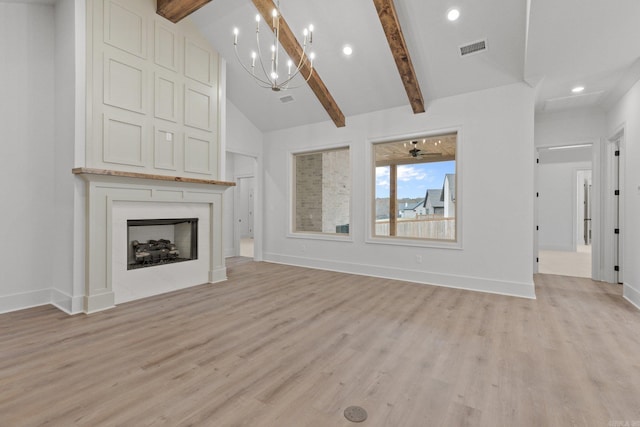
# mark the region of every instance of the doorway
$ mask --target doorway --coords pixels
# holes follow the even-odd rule
[[[259,211],[257,210],[260,184],[258,180],[258,157],[227,151],[226,156],[226,176],[228,181],[236,182],[236,186],[225,193],[225,253],[227,257],[240,256],[261,260],[262,255],[260,246],[261,238],[261,216]]]
[[[593,187],[592,174],[592,144],[573,145],[539,148],[538,187],[538,273],[592,278],[592,191]]]
[[[238,196],[236,200],[237,206],[236,213],[238,233],[239,256],[254,258],[254,212],[255,180],[255,176],[243,176],[236,179],[237,191]]]

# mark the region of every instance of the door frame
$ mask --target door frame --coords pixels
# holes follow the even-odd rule
[[[602,270],[601,280],[611,283],[623,283],[624,259],[624,232],[625,228],[624,211],[625,190],[624,181],[625,129],[623,125],[603,144],[602,163],[602,173],[603,205],[602,209],[603,221],[601,236],[603,245]],[[613,230],[618,227],[620,231],[616,236]],[[619,196],[615,196],[614,191],[619,189]],[[616,149],[620,152],[616,159],[615,153]],[[617,263],[618,271],[613,270]]]
[[[262,245],[263,239],[263,214],[262,210],[263,200],[263,180],[259,177],[263,177],[263,164],[261,155],[253,153],[249,153],[234,149],[227,149],[226,153],[239,156],[244,156],[253,160],[253,172],[246,175],[251,175],[255,178],[254,195],[254,261],[263,261],[263,249]],[[238,208],[236,205],[238,202],[235,194],[236,188],[234,187],[232,191],[234,192],[233,199],[233,225],[232,229],[233,235],[233,251],[236,256],[239,255],[240,248],[239,243],[239,238],[236,213]],[[237,182],[237,176],[234,175],[233,182]]]

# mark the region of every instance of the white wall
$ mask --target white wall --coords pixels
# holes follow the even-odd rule
[[[591,169],[591,162],[573,162],[571,163],[554,163],[540,164],[539,171],[538,190],[540,194],[539,201],[539,248],[543,250],[576,251],[576,243],[575,236],[577,208],[576,175],[578,170]]]
[[[227,138],[226,145],[227,151],[257,157],[261,155],[263,151],[263,136],[260,130],[254,126],[234,104],[227,99],[226,108],[227,119],[226,123],[227,129]]]
[[[640,210],[640,160],[640,82],[637,82],[607,114],[607,136],[611,137],[617,133],[620,129],[624,128],[624,141],[621,150],[621,178],[622,182],[621,189],[623,197],[621,237],[623,246],[622,273],[624,285],[624,296],[640,308],[640,265],[637,260],[640,259]]]
[[[536,147],[548,146],[569,145],[581,143],[596,143],[604,136],[606,116],[603,110],[596,108],[586,108],[544,113],[537,113],[535,117],[535,133],[534,138]]]
[[[533,216],[533,90],[523,83],[437,100],[431,103],[424,114],[413,115],[408,106],[347,118],[347,127],[337,128],[330,122],[273,132],[265,134],[265,193],[263,210],[265,218],[264,260],[370,275],[529,297],[535,296],[532,278]],[[461,204],[462,250],[370,243],[365,243],[370,223],[366,207],[370,200],[372,172],[365,159],[370,158],[370,141],[433,131],[460,128],[461,151],[457,170],[460,189],[458,200]],[[289,237],[290,176],[289,163],[290,153],[345,143],[351,144],[352,168],[353,176],[351,241],[336,241]],[[416,255],[421,255],[423,262],[417,263]]]
[[[54,195],[55,129],[54,123],[55,51],[54,6],[14,3],[0,3],[0,57],[2,61],[0,68],[0,157],[2,164],[0,171],[0,191],[3,207],[0,212],[0,253],[2,276],[0,283],[0,312],[42,304],[50,302],[54,254],[60,250],[54,235],[55,201]]]

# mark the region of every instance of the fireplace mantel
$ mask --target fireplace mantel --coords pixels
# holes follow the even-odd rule
[[[114,290],[114,269],[119,268],[122,261],[119,250],[120,244],[114,241],[123,229],[126,234],[126,218],[122,217],[122,211],[141,210],[145,213],[136,215],[136,219],[145,219],[146,212],[152,212],[149,218],[155,217],[157,211],[164,211],[166,217],[174,217],[173,211],[176,217],[193,216],[191,211],[198,210],[205,235],[199,244],[206,245],[202,250],[204,264],[202,277],[198,284],[226,281],[226,270],[224,258],[222,218],[223,214],[223,193],[236,184],[231,182],[203,179],[87,168],[76,168],[71,171],[86,182],[86,220],[87,226],[84,312],[90,313],[113,307],[116,301]],[[176,274],[164,274],[170,278],[175,278],[174,290],[194,283],[179,283],[186,276],[178,271]],[[169,265],[178,270],[180,263]],[[133,270],[123,274],[139,274]]]
[[[236,185],[234,182],[211,180],[193,178],[174,176],[151,174],[127,172],[111,170],[79,167],[72,169],[73,174],[80,175],[86,174],[91,175],[118,176],[116,177],[143,179],[166,181],[189,183],[202,184],[218,185],[231,187]]]

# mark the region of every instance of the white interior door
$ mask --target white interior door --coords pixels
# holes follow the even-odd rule
[[[591,204],[592,182],[592,170],[577,170],[576,190],[577,200],[576,212],[577,216],[576,221],[576,245],[579,249],[580,246],[589,246],[591,243],[592,232],[591,227],[592,218],[591,217]]]
[[[239,232],[240,238],[253,238],[254,220],[254,207],[255,177],[240,177],[237,179],[238,195],[239,199],[238,203],[239,209],[237,213]]]

